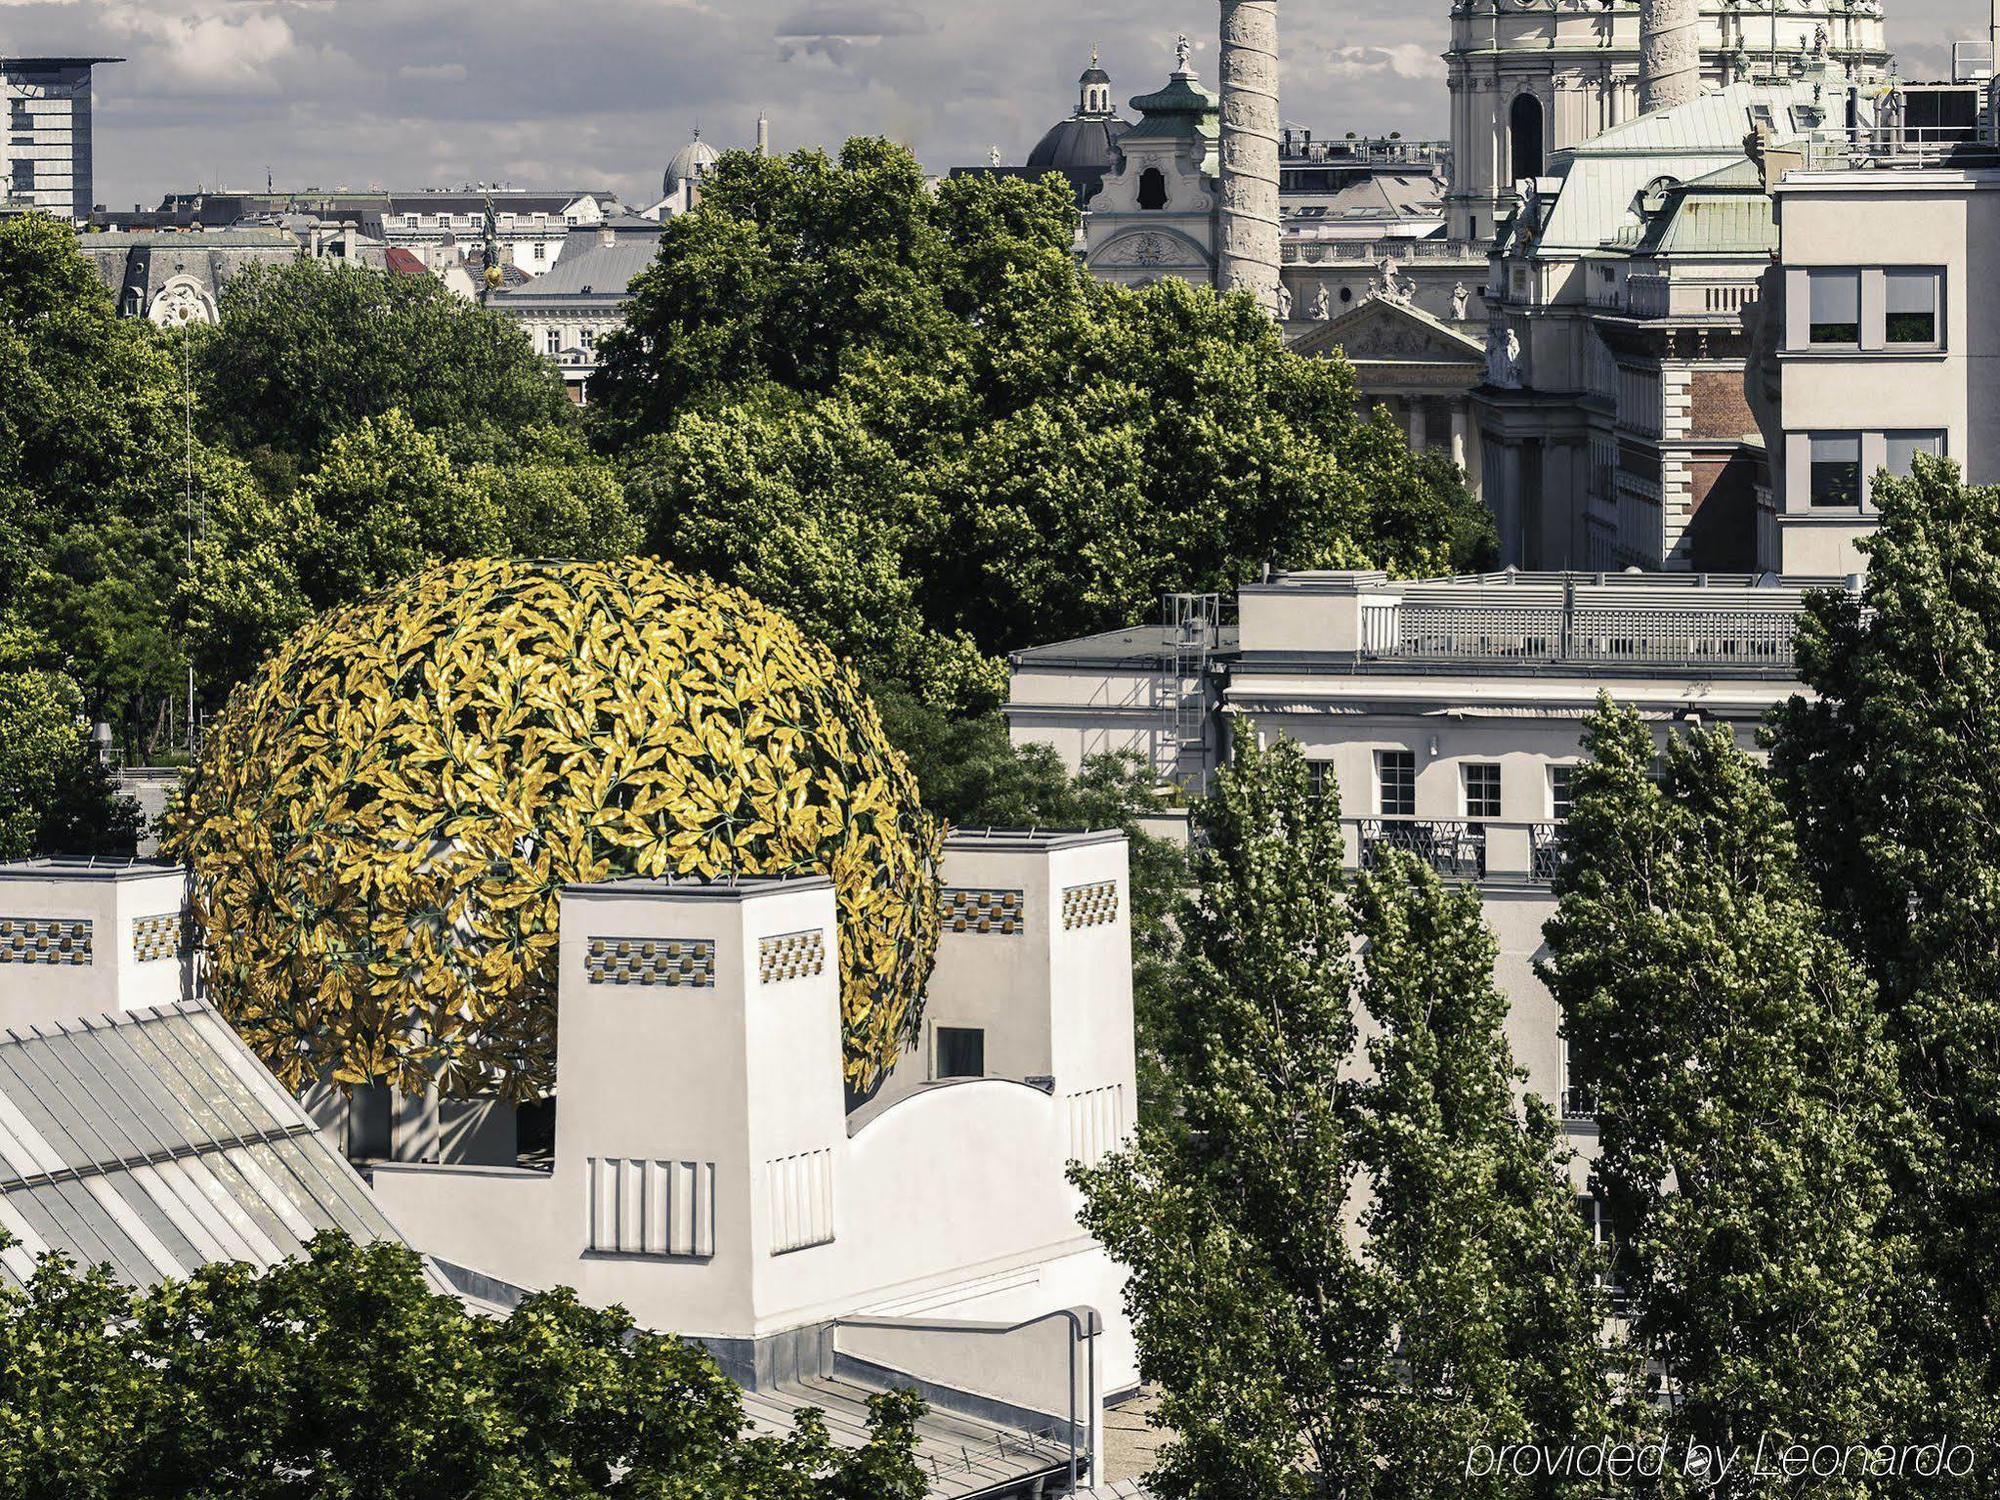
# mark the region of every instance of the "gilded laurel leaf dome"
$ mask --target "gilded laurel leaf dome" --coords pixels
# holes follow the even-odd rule
[[[565,885],[630,875],[706,878],[821,872],[836,883],[847,1083],[859,1093],[874,1087],[915,1028],[937,941],[939,825],[921,810],[914,780],[849,669],[750,596],[644,559],[601,564],[480,560],[438,567],[303,627],[236,693],[212,728],[167,845],[190,863],[213,1000],[280,1076],[295,1089],[330,1068],[337,1080],[532,1097],[553,1083],[558,894]]]

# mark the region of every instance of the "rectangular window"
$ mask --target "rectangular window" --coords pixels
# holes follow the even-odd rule
[[[415,230],[419,228],[420,218],[418,214],[406,214],[404,217],[404,227],[408,230]]]
[[[1919,454],[1939,459],[1944,453],[1944,433],[1935,431],[1892,431],[1885,435],[1885,469],[1894,477],[1908,477],[1913,471],[1913,458]]]
[[[1413,817],[1415,813],[1415,757],[1413,751],[1378,751],[1376,758],[1378,790],[1378,811],[1382,817]]]
[[[1858,271],[1813,270],[1809,272],[1809,342],[1814,345],[1835,345],[1858,346],[1860,342],[1860,276]]]
[[[1572,795],[1575,767],[1566,765],[1548,767],[1549,800],[1551,816],[1554,821],[1564,821],[1569,817],[1572,805]]]
[[[1810,504],[1814,507],[1841,507],[1858,508],[1861,502],[1861,440],[1858,434],[1813,435],[1810,439],[1811,472],[1810,477]]]
[[[1938,342],[1939,275],[1931,270],[1893,270],[1884,273],[1885,289],[1885,343],[1890,346],[1935,346]]]
[[[1496,764],[1469,763],[1463,766],[1465,809],[1465,817],[1473,820],[1498,819],[1501,815],[1501,768]]]
[[[548,354],[555,355],[561,352],[562,344],[560,330],[552,328],[546,332],[546,349]]]
[[[983,1029],[939,1026],[936,1031],[936,1054],[935,1077],[940,1079],[985,1077]]]
[[[595,345],[595,330],[587,328],[580,333],[580,347],[585,350],[593,350]]]
[[[545,243],[537,241],[533,248],[533,258],[536,263],[546,262],[547,247]]]

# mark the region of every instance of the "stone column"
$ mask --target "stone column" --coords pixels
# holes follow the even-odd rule
[[[1698,0],[1640,0],[1640,110],[1642,114],[1672,107],[1693,100],[1700,92],[1699,15]]]
[[[1459,397],[1452,400],[1450,420],[1450,450],[1453,463],[1463,470],[1467,468],[1467,413],[1464,398]]]
[[[1221,200],[1217,286],[1220,291],[1246,290],[1275,315],[1281,267],[1279,70],[1277,0],[1221,0]]]
[[[1428,417],[1426,401],[1422,396],[1407,397],[1409,443],[1413,452],[1421,454],[1428,445]]]

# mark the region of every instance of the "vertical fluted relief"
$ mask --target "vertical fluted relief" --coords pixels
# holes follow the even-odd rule
[[[1640,0],[1640,111],[1645,114],[1692,101],[1700,92],[1700,17],[1698,0]]]
[[[1281,268],[1279,70],[1277,0],[1221,0],[1221,203],[1218,288],[1248,291],[1276,314]]]

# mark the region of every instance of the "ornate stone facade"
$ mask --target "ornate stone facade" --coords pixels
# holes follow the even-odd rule
[[[1490,240],[1518,202],[1515,184],[1544,173],[1552,156],[1640,116],[1641,12],[1639,0],[1454,0],[1447,74],[1452,110],[1453,182],[1448,204],[1448,232],[1453,239]],[[1683,70],[1690,42],[1695,56],[1691,93],[1798,70],[1823,48],[1827,59],[1853,72],[1880,72],[1888,66],[1881,7],[1875,0],[1677,0],[1694,10],[1691,39],[1678,25],[1658,31]]]

